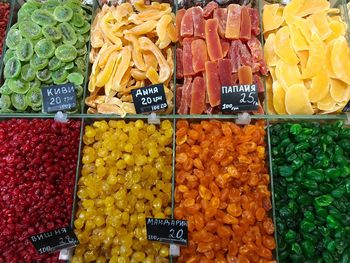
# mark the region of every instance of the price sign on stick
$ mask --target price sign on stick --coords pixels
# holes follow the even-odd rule
[[[164,243],[177,244],[187,246],[188,238],[188,224],[186,220],[163,219],[153,218],[146,218],[147,239],[151,241],[156,241]]]
[[[163,84],[157,84],[155,85],[147,86],[142,88],[136,89],[135,89],[131,91],[135,108],[137,114],[143,113],[154,112],[164,110],[168,108],[168,106],[166,98]]]
[[[41,88],[43,100],[43,111],[47,113],[69,110],[74,108],[77,106],[76,97],[76,92],[74,84],[68,83],[67,84],[57,85],[45,87]]]
[[[233,113],[231,112],[250,111],[256,111],[258,108],[258,95],[257,86],[254,84],[250,85],[245,85],[223,86],[221,88],[221,106],[222,112]]]
[[[29,239],[36,249],[39,254],[51,253],[62,249],[74,247],[79,244],[79,242],[71,227],[70,226],[66,227],[60,228],[54,230],[37,234],[29,237]]]

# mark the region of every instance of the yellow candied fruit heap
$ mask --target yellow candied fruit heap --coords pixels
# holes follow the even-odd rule
[[[76,249],[72,262],[141,262],[168,262],[168,246],[160,243],[148,241],[146,235],[145,217],[166,218],[171,215],[172,163],[172,144],[173,130],[171,122],[167,120],[163,121],[159,127],[152,124],[146,124],[141,120],[130,122],[110,120],[109,122],[103,121],[96,121],[90,126],[86,126],[83,140],[84,144],[82,162],[83,166],[78,184],[78,196],[80,200],[74,224],[76,234],[80,242]]]

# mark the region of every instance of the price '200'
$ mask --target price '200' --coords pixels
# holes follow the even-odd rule
[[[176,232],[176,236],[175,234],[175,230],[174,229],[170,229],[170,231],[169,238],[176,239],[174,238],[181,239],[183,236],[183,230],[181,229]]]

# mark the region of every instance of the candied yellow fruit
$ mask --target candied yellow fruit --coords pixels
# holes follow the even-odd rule
[[[83,165],[81,175],[78,184],[78,193],[79,201],[74,226],[74,230],[80,242],[75,251],[72,262],[168,262],[169,250],[167,245],[153,242],[147,240],[145,223],[146,217],[165,218],[171,216],[172,164],[172,139],[173,131],[172,122],[165,120],[158,126],[145,123],[141,120],[130,122],[110,120],[112,121],[97,121],[85,127],[85,137],[89,139],[89,145],[84,146],[82,159]]]

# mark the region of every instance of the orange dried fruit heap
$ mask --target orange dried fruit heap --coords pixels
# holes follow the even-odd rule
[[[265,161],[265,137],[264,122],[258,122],[254,125],[240,126],[230,122],[210,121],[203,121],[199,123],[191,123],[180,119],[177,123],[176,140],[181,142],[176,144],[175,205],[175,218],[188,220],[189,226],[189,242],[187,247],[182,247],[177,262],[221,262],[274,262],[272,252],[275,248],[274,231],[274,224],[268,213],[272,209],[271,202],[271,194],[268,189],[269,177]]]

